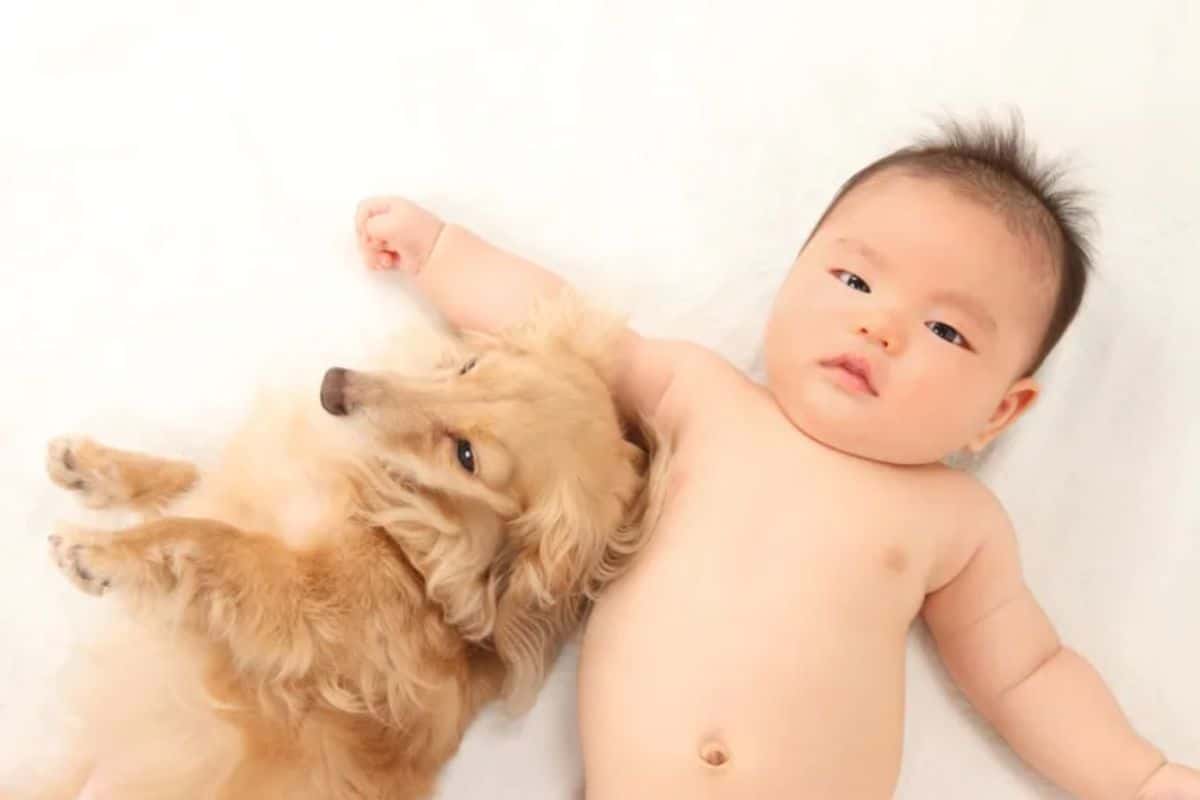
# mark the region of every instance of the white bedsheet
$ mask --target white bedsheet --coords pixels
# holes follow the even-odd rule
[[[395,279],[367,274],[353,259],[350,216],[365,193],[404,192],[545,264],[631,313],[642,330],[698,339],[752,370],[769,295],[836,184],[861,164],[926,128],[926,114],[1019,108],[1046,152],[1071,154],[1099,212],[1098,273],[1080,320],[1047,370],[1047,395],[981,469],[1018,523],[1030,583],[1070,643],[1094,659],[1139,729],[1176,758],[1200,765],[1200,414],[1200,268],[1197,263],[1200,119],[1200,12],[1192,2],[1143,2],[1115,11],[1090,2],[840,4],[726,3],[721,11],[686,2],[382,2],[346,4],[44,0],[0,9],[0,507],[0,776],[53,743],[54,667],[98,610],[51,571],[43,544],[54,519],[82,514],[42,476],[43,442],[56,433],[81,430],[114,443],[204,458],[242,410],[256,381],[288,371],[313,384],[328,363],[352,363],[364,344],[416,317],[416,306]],[[912,648],[902,799],[1053,797],[963,707],[917,632]],[[514,723],[489,714],[472,730],[441,791],[440,798],[573,798],[580,786],[570,652],[531,716]]]

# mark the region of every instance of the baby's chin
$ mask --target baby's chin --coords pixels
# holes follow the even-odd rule
[[[919,425],[913,421],[892,419],[868,405],[879,398],[871,398],[858,402],[831,393],[826,386],[809,384],[776,386],[768,380],[768,388],[792,426],[809,439],[829,450],[866,460],[900,466],[912,466],[938,463],[958,449],[958,444],[942,444],[918,433]]]

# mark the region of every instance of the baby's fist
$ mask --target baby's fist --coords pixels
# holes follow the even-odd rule
[[[429,211],[407,200],[397,197],[376,197],[364,200],[359,204],[355,218],[356,234],[359,248],[365,263],[370,269],[390,269],[399,268],[410,273],[417,273],[426,262],[443,227],[444,223]]]
[[[1166,764],[1154,773],[1138,793],[1137,800],[1200,800],[1200,772],[1189,768],[1174,764]]]

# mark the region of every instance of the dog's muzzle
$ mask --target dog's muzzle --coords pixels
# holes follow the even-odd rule
[[[327,370],[322,381],[320,393],[320,401],[323,408],[329,413],[336,416],[345,416],[348,412],[345,396],[345,389],[347,380],[348,370],[338,367],[334,367]]]

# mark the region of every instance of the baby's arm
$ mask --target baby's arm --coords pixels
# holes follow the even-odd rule
[[[494,332],[520,321],[537,298],[555,295],[566,285],[560,278],[547,270],[492,246],[461,227],[444,222],[429,211],[402,198],[384,197],[362,201],[356,215],[356,229],[360,250],[370,268],[398,269],[408,275],[415,286],[427,297],[450,324],[457,328]]]
[[[977,710],[994,725],[1018,755],[1041,773],[1077,797],[1122,800],[1157,797],[1200,798],[1200,775],[1184,768],[1166,765],[1162,753],[1135,733],[1100,676],[1082,656],[1062,646],[1056,632],[1023,581],[1012,524],[996,499],[980,487],[980,499],[971,502],[971,517],[982,523],[980,544],[958,575],[926,598],[923,614],[948,670]],[[1159,793],[1165,781],[1181,794]]]
[[[544,268],[492,246],[462,227],[444,222],[429,211],[400,197],[381,197],[362,201],[356,215],[356,232],[361,253],[368,266],[375,269],[397,269],[409,275],[414,284],[455,328],[495,332],[520,321],[537,299],[554,295],[565,287],[565,281]],[[680,410],[673,403],[663,402],[669,386],[683,366],[695,362],[702,349],[687,343],[645,339],[626,327],[617,347],[613,390],[623,410],[657,422],[662,432],[669,435]]]

